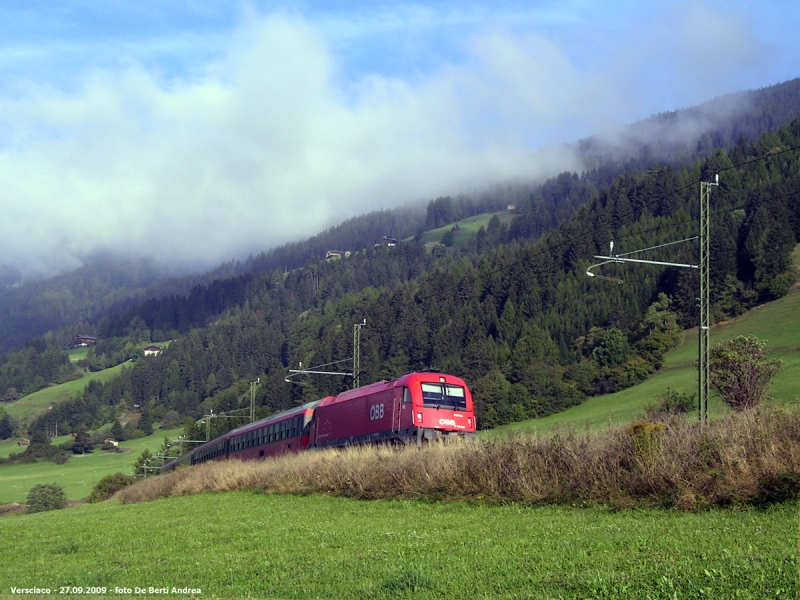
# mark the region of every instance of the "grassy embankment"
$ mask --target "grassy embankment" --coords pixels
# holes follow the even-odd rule
[[[794,598],[797,502],[780,505],[765,511],[710,511],[699,513],[660,511],[625,511],[618,514],[600,509],[497,507],[393,501],[367,502],[340,498],[279,496],[238,492],[174,498],[148,504],[121,505],[113,501],[55,512],[0,518],[0,564],[4,564],[0,594],[10,594],[10,587],[101,586],[114,596],[116,587],[200,587],[199,597],[323,598],[353,599],[380,598],[769,598]]]

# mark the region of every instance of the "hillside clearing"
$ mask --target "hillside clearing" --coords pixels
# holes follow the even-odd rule
[[[105,382],[118,375],[128,363],[123,363],[116,366],[96,372],[86,372],[80,379],[49,387],[24,397],[13,403],[9,404],[4,407],[7,413],[14,418],[23,419],[34,416],[41,411],[47,409],[50,405],[68,400],[78,395],[90,381],[96,381]]]

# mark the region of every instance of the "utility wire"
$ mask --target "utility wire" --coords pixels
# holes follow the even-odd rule
[[[654,205],[701,183],[701,178],[643,204],[615,217],[619,219],[635,215],[637,210]],[[551,251],[573,243],[584,238],[590,234],[598,231],[598,227],[593,227],[551,246],[546,246],[540,249],[534,248],[529,252],[543,254],[547,251]],[[717,172],[722,172],[752,164],[761,161],[765,161],[789,152],[800,150],[800,146],[795,146],[777,152],[719,169]],[[487,276],[497,273],[521,264],[526,261],[536,258],[535,255],[520,258],[479,276]],[[767,200],[782,199],[800,192],[792,192],[784,195],[767,199]],[[728,207],[723,212],[737,209]],[[540,272],[536,275],[545,274]]]

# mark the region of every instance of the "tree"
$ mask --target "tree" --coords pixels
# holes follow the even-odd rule
[[[152,419],[149,410],[146,409],[142,412],[140,420],[138,424],[138,429],[142,431],[146,436],[152,435],[153,431]]]
[[[153,457],[149,450],[145,448],[137,459],[133,466],[134,468],[134,473],[139,474],[143,474],[146,476],[152,474],[152,469],[150,469],[150,459]]]
[[[6,413],[0,419],[0,440],[5,440],[11,437],[14,429],[12,421],[9,415]]]
[[[63,488],[58,484],[52,484],[38,484],[31,488],[27,498],[27,512],[33,513],[66,508],[66,497]]]
[[[126,438],[124,430],[119,420],[115,420],[110,432],[112,438],[116,441],[125,441]]]
[[[711,352],[709,367],[710,373],[710,387],[718,393],[723,401],[734,410],[738,412],[757,406],[764,398],[773,378],[781,370],[783,362],[778,359],[766,360],[765,343],[754,336],[739,336],[732,339],[716,344]]]
[[[83,454],[92,452],[92,446],[90,438],[84,426],[81,426],[76,433],[72,449],[73,454]]]

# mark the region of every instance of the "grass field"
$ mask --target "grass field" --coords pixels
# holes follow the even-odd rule
[[[457,249],[466,244],[473,235],[477,233],[481,226],[487,228],[490,220],[496,214],[502,223],[507,224],[511,222],[514,217],[513,213],[506,211],[502,211],[495,213],[491,213],[478,215],[426,232],[421,239],[421,243],[435,242],[439,242],[444,234],[458,224],[459,230],[454,233],[454,242],[453,247]]]
[[[69,355],[70,361],[74,363],[84,358],[88,355],[89,347],[84,345],[83,347],[75,348],[68,350],[67,353]]]
[[[0,518],[0,561],[3,571],[1,593],[10,594],[11,586],[60,588],[64,586],[103,587],[113,596],[115,587],[200,588],[199,597],[322,598],[352,599],[381,598],[794,598],[798,503],[781,504],[766,511],[683,513],[664,511],[627,511],[620,514],[598,509],[494,507],[390,501],[369,502],[323,497],[270,496],[246,492],[174,498],[143,504],[121,506],[114,501],[55,512]]]
[[[690,394],[697,394],[697,368],[694,363],[697,358],[697,332],[695,328],[684,333],[684,344],[668,355],[661,370],[643,383],[616,393],[592,398],[557,415],[507,425],[485,433],[490,436],[522,431],[547,432],[555,425],[569,423],[582,427],[588,424],[592,427],[629,422],[642,414],[645,405],[668,388]],[[784,368],[775,379],[769,392],[777,401],[788,402],[800,399],[800,291],[796,290],[783,298],[761,306],[734,320],[716,325],[711,329],[711,344],[740,335],[754,335],[765,341],[769,358],[781,358],[784,362]],[[709,402],[709,415],[712,419],[726,409],[713,392]]]
[[[58,483],[64,488],[68,499],[75,500],[87,497],[100,478],[118,471],[128,474],[132,472],[132,466],[138,456],[146,448],[153,452],[157,451],[161,446],[165,436],[175,439],[182,433],[182,429],[161,431],[157,430],[154,435],[120,443],[123,453],[111,453],[97,449],[90,454],[72,456],[67,464],[61,465],[45,461],[27,464],[4,465],[0,466],[0,503],[17,502],[24,502],[31,487],[37,484]],[[67,440],[68,436],[61,438],[55,438],[52,443],[57,444]],[[14,444],[10,452],[17,452],[21,449]]]
[[[13,403],[4,406],[7,413],[11,416],[18,419],[31,417],[53,404],[67,400],[74,397],[81,392],[90,381],[94,380],[104,382],[119,374],[124,367],[126,363],[97,372],[86,372],[81,379],[46,388],[24,397]]]

